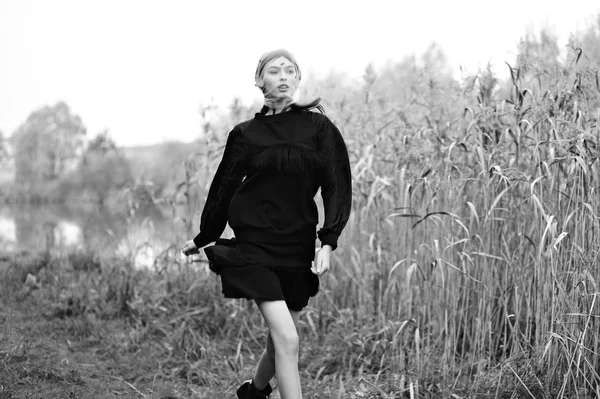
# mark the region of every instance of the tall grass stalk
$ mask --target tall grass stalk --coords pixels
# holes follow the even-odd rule
[[[598,256],[598,200],[599,92],[590,74],[574,67],[557,77],[544,91],[522,88],[526,77],[513,78],[514,98],[502,107],[484,105],[453,122],[453,137],[438,137],[432,129],[415,130],[396,118],[373,118],[393,111],[394,104],[369,103],[364,115],[357,113],[342,130],[352,139],[351,150],[354,160],[355,209],[338,254],[335,274],[324,283],[338,309],[351,309],[357,325],[371,324],[373,352],[381,339],[389,338],[388,362],[382,363],[391,374],[415,373],[422,382],[440,375],[447,386],[470,384],[499,366],[500,382],[517,378],[519,385],[540,379],[539,388],[560,396],[575,392],[597,392],[599,363]],[[329,304],[320,300],[318,307],[329,309]],[[443,142],[436,150],[434,141]]]
[[[600,382],[600,332],[598,244],[599,223],[598,212],[600,88],[593,70],[573,63],[554,73],[536,70],[534,65],[509,66],[511,76],[509,98],[492,98],[496,78],[481,75],[477,85],[455,89],[450,105],[438,102],[435,83],[409,105],[374,97],[368,84],[360,102],[327,103],[329,113],[345,135],[353,167],[354,210],[334,256],[335,268],[321,280],[321,293],[304,312],[301,322],[306,334],[322,343],[318,357],[309,357],[304,370],[316,381],[331,377],[343,385],[342,379],[374,374],[378,386],[415,397],[447,396],[452,392],[478,392],[476,397],[498,397],[516,392],[525,397],[561,397],[597,393]],[[205,196],[225,138],[212,134],[205,155],[196,167],[202,175],[199,197]],[[417,101],[423,109],[421,125],[405,116]],[[238,340],[239,366],[249,350]],[[253,317],[248,322],[263,323]]]
[[[403,103],[375,97],[369,84],[355,102],[340,100],[325,107],[346,137],[353,170],[353,211],[333,258],[335,267],[321,279],[320,295],[310,302],[299,322],[304,347],[300,358],[302,377],[308,384],[307,392],[332,397],[366,397],[368,391],[380,397],[508,397],[591,397],[600,395],[599,209],[600,90],[596,71],[573,62],[555,73],[536,70],[534,65],[511,67],[510,97],[497,99],[491,94],[497,81],[482,74],[475,85],[458,87],[441,103],[434,76],[428,86]],[[72,280],[56,275],[55,282],[76,281],[84,290],[62,285],[47,295],[57,303],[58,311],[91,312],[103,317],[126,316],[132,331],[119,345],[132,353],[149,344],[161,360],[155,373],[200,387],[222,386],[225,379],[233,387],[241,374],[250,376],[265,338],[265,324],[249,302],[222,299],[218,282],[203,263],[182,260],[175,244],[157,258],[155,275],[118,264],[100,268],[97,277]],[[185,161],[186,174],[172,203],[185,206],[183,214],[174,213],[189,235],[177,238],[179,244],[194,235],[198,214],[225,142],[225,135],[209,134],[205,151]],[[64,292],[80,292],[65,304]]]

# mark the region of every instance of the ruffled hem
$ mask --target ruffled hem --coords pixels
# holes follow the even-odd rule
[[[270,301],[285,300],[290,310],[299,311],[308,304],[309,298],[314,296],[318,293],[319,285],[319,278],[310,271],[310,267],[284,267],[262,264],[251,264],[247,262],[237,249],[235,238],[231,239],[219,239],[214,245],[204,249],[208,259],[210,270],[221,277],[222,292],[226,298],[244,298],[259,301],[266,300]]]
[[[219,275],[220,275],[223,269],[233,267],[242,267],[247,264],[236,249],[236,238],[228,239],[218,238],[214,245],[204,248],[204,251],[208,259],[210,270]]]

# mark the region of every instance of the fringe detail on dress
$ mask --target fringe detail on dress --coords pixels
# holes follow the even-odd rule
[[[306,171],[317,172],[325,168],[327,164],[327,160],[320,156],[318,152],[310,148],[295,144],[280,144],[262,148],[255,152],[250,157],[250,164],[257,170],[275,171],[280,173],[293,172],[302,172]]]

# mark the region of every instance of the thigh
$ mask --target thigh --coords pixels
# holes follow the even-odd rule
[[[278,333],[290,333],[295,332],[296,329],[295,325],[295,321],[290,310],[284,300],[278,300],[276,301],[256,301],[257,305],[271,333],[277,334]]]

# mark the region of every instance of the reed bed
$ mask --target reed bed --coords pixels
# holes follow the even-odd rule
[[[344,369],[367,367],[372,372],[413,383],[413,392],[439,390],[445,398],[455,387],[480,391],[476,397],[500,397],[508,392],[519,392],[520,397],[600,397],[598,278],[598,167],[600,92],[597,69],[577,66],[581,53],[576,52],[568,65],[543,73],[530,66],[529,76],[511,65],[510,97],[499,101],[491,98],[493,76],[482,74],[473,90],[476,103],[442,116],[429,109],[424,126],[414,127],[392,102],[368,100],[352,109],[336,109],[336,117],[343,122],[354,165],[354,211],[339,252],[335,253],[338,266],[326,282],[327,301],[318,301],[317,310],[335,319],[338,309],[351,309],[356,330],[368,326],[367,342],[352,350]],[[455,100],[455,104],[469,104],[465,89]]]
[[[600,395],[598,279],[598,177],[600,89],[597,67],[588,62],[580,66],[581,49],[573,46],[568,60],[554,68],[542,68],[535,58],[520,59],[517,68],[507,64],[511,78],[504,88],[488,69],[460,85],[450,85],[423,70],[420,83],[413,83],[411,95],[400,100],[377,95],[374,71],[367,71],[363,90],[327,103],[326,108],[346,137],[353,168],[354,209],[335,256],[335,269],[322,280],[321,294],[304,313],[311,335],[320,339],[340,334],[340,321],[344,328],[335,368],[327,366],[327,355],[316,375],[321,378],[325,369],[335,374],[374,375],[377,383],[413,397],[448,397],[456,392],[482,397],[591,397]],[[215,169],[225,137],[216,134],[206,147],[213,150],[204,154],[206,172]],[[205,189],[211,173],[204,175]]]
[[[483,71],[471,81],[447,87],[430,74],[405,98],[378,97],[375,76],[366,76],[366,86],[349,97],[331,99],[325,108],[346,137],[353,169],[353,212],[334,257],[334,268],[321,279],[321,291],[302,314],[300,326],[303,345],[300,362],[307,398],[583,398],[600,396],[599,223],[598,211],[600,88],[598,73],[592,64],[579,64],[581,52],[574,51],[565,64],[554,70],[536,70],[535,65],[508,66],[512,76],[504,91],[490,71]],[[117,372],[143,397],[158,397],[158,391],[179,397],[230,397],[240,380],[250,376],[265,339],[265,325],[251,303],[221,298],[219,281],[202,262],[181,259],[177,241],[156,259],[153,270],[136,270],[128,260],[97,261],[92,255],[71,255],[60,262],[47,257],[30,260],[21,273],[3,281],[3,293],[46,305],[44,313],[50,319],[71,320],[71,333],[103,347],[105,369]],[[207,123],[205,153],[194,155],[184,162],[185,177],[171,203],[184,204],[185,212],[173,214],[189,234],[194,231],[201,205],[222,150],[225,136]],[[111,340],[102,335],[103,319],[123,322]],[[38,275],[38,291],[16,290],[29,274]],[[232,108],[232,119],[244,119],[250,112]],[[4,363],[17,356],[8,350]]]

